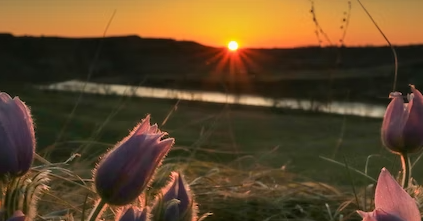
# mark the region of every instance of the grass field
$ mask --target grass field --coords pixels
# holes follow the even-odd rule
[[[359,187],[373,182],[356,172],[350,172],[344,167],[318,157],[323,156],[343,163],[347,162],[348,166],[364,171],[368,156],[373,155],[368,164],[368,176],[376,178],[383,165],[395,174],[400,169],[398,157],[390,154],[382,147],[380,140],[381,119],[374,119],[294,111],[200,103],[182,101],[94,95],[83,95],[79,101],[76,111],[70,115],[79,98],[79,93],[40,91],[24,85],[2,85],[0,90],[19,97],[31,107],[36,126],[36,134],[38,141],[38,153],[53,162],[63,161],[76,151],[83,155],[74,163],[79,166],[78,160],[88,162],[93,165],[98,157],[122,138],[147,114],[152,114],[152,122],[158,123],[162,129],[176,139],[176,144],[165,162],[188,166],[187,174],[190,179],[207,175],[214,171],[211,182],[218,190],[212,193],[220,195],[219,201],[211,202],[210,191],[205,186],[193,188],[197,193],[202,212],[212,212],[216,215],[209,220],[263,220],[271,216],[257,215],[255,219],[250,217],[252,213],[270,214],[280,211],[276,214],[281,217],[289,217],[283,213],[284,209],[303,205],[299,202],[278,202],[273,198],[290,192],[289,188],[275,190],[271,188],[258,191],[257,186],[248,186],[246,180],[253,181],[268,187],[281,185],[291,179],[303,183],[326,183],[338,190],[325,189],[326,193],[340,191],[350,198],[354,186]],[[423,176],[423,171],[420,161],[414,169],[415,178],[421,183]],[[309,202],[320,210],[329,199],[317,202],[311,197]],[[89,167],[77,168],[80,175],[89,177],[91,172]],[[230,217],[237,211],[242,209],[249,217]],[[224,184],[240,189],[228,193],[228,188],[223,188]],[[305,185],[308,191],[313,192],[313,187]],[[253,197],[254,201],[249,201],[247,197]],[[224,206],[216,202],[225,202]],[[263,198],[267,194],[270,199]],[[315,217],[320,215],[308,214]]]

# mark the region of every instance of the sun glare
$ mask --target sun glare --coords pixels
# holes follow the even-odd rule
[[[236,51],[238,48],[238,43],[235,41],[230,41],[228,44],[228,49],[232,51]]]

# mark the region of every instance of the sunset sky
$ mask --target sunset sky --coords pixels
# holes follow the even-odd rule
[[[231,40],[236,40],[241,47],[259,47],[263,48],[317,45],[317,39],[315,33],[315,28],[310,11],[311,5],[310,0],[127,0],[0,0],[0,32],[8,32],[18,35],[35,35],[76,37],[101,36],[108,21],[116,8],[116,14],[107,33],[108,36],[137,34],[142,37],[157,37],[172,38],[178,40],[190,40],[211,46],[224,46]],[[393,44],[412,44],[423,43],[423,0],[361,0]],[[355,0],[353,0],[350,23],[345,40],[346,45],[378,45],[387,44]],[[342,34],[341,26],[344,12],[348,10],[347,0],[314,0],[316,16],[321,26],[333,42],[337,43]]]

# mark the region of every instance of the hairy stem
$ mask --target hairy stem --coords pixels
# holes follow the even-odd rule
[[[402,186],[405,190],[407,188],[411,177],[411,165],[409,157],[407,153],[403,153],[399,156],[401,156],[401,160],[403,172]]]
[[[105,201],[101,199],[101,200],[98,201],[95,206],[91,212],[89,216],[88,221],[94,221],[98,220],[98,217],[102,214],[104,207],[105,209],[106,203]]]

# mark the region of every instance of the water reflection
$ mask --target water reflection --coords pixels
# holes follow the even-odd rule
[[[356,102],[339,102],[323,103],[309,100],[291,99],[287,98],[279,99],[248,95],[236,95],[217,92],[210,92],[183,90],[157,88],[137,86],[131,86],[112,84],[107,84],[93,83],[74,80],[39,87],[42,89],[72,91],[83,91],[86,93],[90,93],[112,95],[119,95],[143,97],[158,98],[187,100],[207,102],[237,104],[244,105],[294,109],[311,110],[322,112],[338,114],[343,114],[379,118],[383,118],[386,106],[368,104]]]

